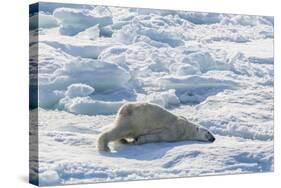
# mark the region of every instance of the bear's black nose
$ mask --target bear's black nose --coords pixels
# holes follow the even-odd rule
[[[207,135],[208,141],[213,142],[215,141],[215,138],[209,131]]]
[[[209,142],[210,140],[210,142],[214,142],[215,141],[215,137],[210,134]]]

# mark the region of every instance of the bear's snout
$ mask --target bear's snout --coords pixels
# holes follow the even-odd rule
[[[208,141],[213,142],[215,141],[215,137],[209,132],[207,134]]]

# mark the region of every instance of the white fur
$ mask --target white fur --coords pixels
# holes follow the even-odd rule
[[[185,118],[181,116],[177,116],[157,105],[149,103],[127,103],[122,106],[119,110],[116,118],[111,129],[104,132],[100,135],[97,142],[97,146],[98,150],[103,151],[109,151],[108,143],[112,141],[121,141],[121,143],[128,143],[128,138],[135,140],[130,143],[138,144],[142,144],[152,142],[159,142],[163,141],[170,142],[185,140],[212,141],[214,141],[214,137],[209,131],[194,124],[190,122]]]

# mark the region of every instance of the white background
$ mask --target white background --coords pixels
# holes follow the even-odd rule
[[[12,0],[8,1],[1,1],[0,10],[1,17],[0,18],[0,42],[1,46],[0,51],[0,117],[1,121],[0,126],[1,130],[0,139],[0,187],[11,187],[15,188],[22,187],[34,187],[28,183],[28,4],[36,1]],[[190,187],[203,188],[217,187],[215,188],[225,187],[229,188],[236,187],[276,187],[281,178],[280,151],[280,107],[280,85],[281,33],[281,16],[280,5],[278,5],[278,0],[180,0],[97,0],[55,0],[57,1],[48,0],[54,2],[64,2],[96,4],[136,7],[168,9],[215,12],[245,14],[266,15],[275,16],[275,67],[275,99],[274,103],[275,115],[275,156],[274,173],[270,173],[239,175],[232,175],[205,177],[142,181],[82,185],[85,187],[108,188],[106,187],[125,188],[132,187],[136,188],[145,187]],[[75,186],[66,186],[70,188],[81,187],[80,184]]]

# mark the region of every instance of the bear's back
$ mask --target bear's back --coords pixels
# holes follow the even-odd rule
[[[170,127],[177,120],[177,116],[176,116],[163,108],[155,104],[147,103],[142,103],[136,102],[134,103],[128,103],[122,106],[119,111],[119,118],[125,118],[128,122],[129,120],[130,124],[136,128],[158,129],[160,129],[166,127]]]

